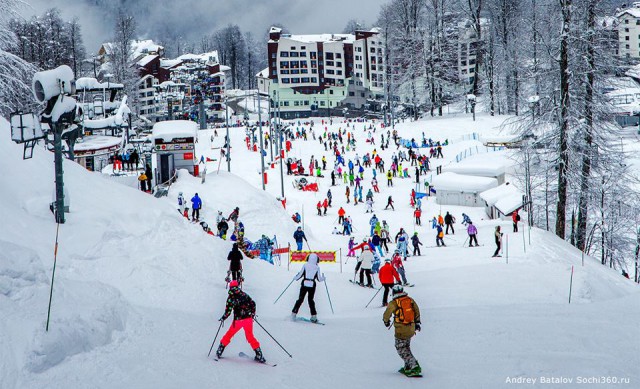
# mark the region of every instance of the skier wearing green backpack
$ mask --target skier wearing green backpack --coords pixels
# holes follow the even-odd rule
[[[390,321],[392,313],[394,317],[395,339],[395,346],[399,356],[403,359],[405,364],[399,371],[409,377],[421,377],[421,367],[411,352],[410,345],[411,338],[421,329],[420,322],[420,313],[419,308],[415,301],[406,294],[401,285],[395,285],[392,290],[393,295],[393,299],[388,305],[383,315],[383,321],[386,327],[392,326]]]

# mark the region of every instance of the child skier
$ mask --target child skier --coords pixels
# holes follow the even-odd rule
[[[413,254],[415,257],[417,252],[417,256],[420,256],[421,254],[419,246],[422,245],[424,245],[420,241],[418,236],[418,232],[414,232],[414,234],[411,238],[411,240],[413,247]]]
[[[444,235],[443,229],[441,225],[437,225],[437,231],[436,242],[438,247],[442,246],[446,246],[443,239]]]
[[[386,327],[392,326],[390,320],[393,313],[394,318],[395,336],[395,346],[399,355],[404,361],[404,366],[398,371],[410,377],[417,377],[421,376],[421,368],[418,362],[413,355],[410,348],[410,343],[411,339],[421,328],[419,308],[415,301],[406,294],[401,285],[395,285],[392,291],[393,295],[393,299],[389,304],[383,315],[383,321]]]
[[[233,337],[240,329],[244,329],[247,341],[255,352],[255,360],[262,363],[266,362],[261,350],[260,344],[253,335],[253,319],[255,315],[256,305],[249,295],[240,290],[238,281],[231,281],[229,284],[229,289],[225,312],[219,321],[224,322],[233,312],[234,316],[233,322],[226,333],[222,338],[219,346],[216,352],[216,357],[221,358],[223,351],[230,342]]]
[[[392,265],[396,270],[399,274],[402,280],[402,284],[406,286],[407,285],[409,285],[407,280],[406,277],[405,269],[402,262],[402,258],[399,250],[395,250],[394,254],[392,258]]]
[[[292,312],[292,320],[296,320],[296,316],[303,302],[306,295],[308,295],[308,302],[311,314],[311,322],[317,322],[317,312],[315,307],[314,296],[316,288],[316,281],[324,282],[325,279],[324,274],[320,274],[320,269],[318,265],[319,258],[316,253],[312,253],[307,256],[307,262],[294,277],[294,281],[303,278],[300,289],[299,297],[294,306]]]

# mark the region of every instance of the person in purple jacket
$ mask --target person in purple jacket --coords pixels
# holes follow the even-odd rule
[[[475,240],[475,247],[480,246],[478,245],[477,236],[477,228],[475,227],[471,221],[468,222],[467,232],[469,236],[469,247],[473,247],[473,243]]]

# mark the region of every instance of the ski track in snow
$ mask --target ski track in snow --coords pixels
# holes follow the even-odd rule
[[[157,199],[65,160],[65,183],[71,195],[71,212],[61,229],[50,333],[44,332],[56,230],[48,206],[53,188],[53,156],[38,147],[32,160],[22,161],[22,147],[0,141],[0,155],[7,169],[0,178],[0,210],[10,222],[0,224],[0,388],[117,388],[234,387],[299,388],[302,372],[313,372],[304,387],[322,388],[333,387],[368,388],[394,386],[441,388],[506,388],[505,377],[614,376],[631,378],[633,388],[640,382],[639,303],[637,286],[587,256],[583,268],[579,251],[549,233],[533,228],[524,253],[522,235],[511,233],[511,221],[487,220],[483,209],[437,205],[432,197],[423,199],[423,224],[415,229],[408,197],[415,180],[394,178],[394,188],[387,188],[384,173],[377,174],[381,193],[375,195],[374,211],[380,220],[388,220],[393,238],[400,227],[418,232],[424,246],[435,246],[435,232],[428,221],[442,210],[457,216],[456,235],[445,235],[446,248],[422,247],[422,256],[406,260],[407,280],[416,285],[407,292],[418,301],[422,314],[422,330],[412,341],[412,349],[424,369],[424,378],[411,380],[395,372],[402,364],[393,347],[393,334],[382,325],[381,291],[368,309],[364,307],[377,290],[351,285],[356,259],[345,265],[347,237],[331,234],[339,206],[343,205],[353,220],[359,242],[370,232],[364,205],[345,205],[343,181],[331,188],[328,170],[324,179],[308,178],[319,184],[320,192],[300,192],[292,188],[293,177],[285,177],[286,211],[280,203],[279,166],[268,170],[267,192],[261,190],[259,154],[246,151],[243,129],[232,129],[232,175],[210,163],[206,183],[182,173],[166,198]],[[272,266],[258,259],[244,259],[245,290],[256,300],[258,319],[295,358],[289,359],[257,324],[253,328],[268,361],[279,365],[269,370],[250,361],[212,361],[206,357],[224,307],[227,255],[232,243],[211,237],[175,212],[177,192],[181,191],[187,200],[197,191],[204,202],[200,217],[213,227],[218,209],[226,216],[237,206],[249,240],[276,235],[281,246],[293,243],[291,214],[304,208],[305,228],[312,249],[342,250],[342,274],[339,264],[323,264],[335,312],[332,316],[323,283],[317,286],[316,303],[322,325],[300,325],[287,319],[300,285],[295,282],[275,306],[273,302],[302,264]],[[481,143],[460,138],[474,131],[488,136],[498,134],[503,117],[478,116],[476,123],[460,116],[397,125],[400,136],[421,139],[421,132],[435,140],[450,139],[443,160],[434,160],[432,167],[450,163],[458,152]],[[329,169],[334,161],[311,136],[308,142],[294,141],[290,156],[301,157],[307,170],[310,156],[327,156]],[[509,258],[492,259],[494,225],[501,225],[509,240]],[[462,247],[466,237],[460,213],[467,213],[478,227],[480,248]],[[240,332],[224,352],[227,357],[253,353]],[[314,205],[332,188],[333,204],[326,217],[317,217]],[[201,131],[198,155],[219,157],[210,147],[210,131]],[[364,143],[363,123],[356,123],[359,157],[374,149]],[[575,265],[571,305],[567,304],[571,266]],[[389,194],[393,195],[396,210],[381,211]],[[393,148],[381,152],[388,169]],[[370,186],[371,170],[366,168],[363,192]],[[305,302],[299,315],[310,316]],[[316,135],[324,127],[316,118]],[[345,126],[337,118],[331,129]],[[228,320],[217,341],[231,324]],[[222,144],[221,135],[212,144]]]

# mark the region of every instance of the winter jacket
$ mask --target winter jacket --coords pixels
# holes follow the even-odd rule
[[[344,216],[346,212],[345,211],[342,207],[338,210],[338,216]]]
[[[363,269],[371,269],[374,257],[374,256],[370,249],[366,249],[364,250],[363,250],[359,257],[358,261],[360,264],[360,268]]]
[[[444,218],[445,224],[452,224],[453,222],[453,218],[451,214],[447,213]]]
[[[402,256],[398,254],[395,254],[392,259],[392,266],[396,269],[403,267],[402,258]]]
[[[192,204],[192,209],[197,210],[201,208],[202,204],[202,202],[199,196],[195,195],[191,200]]]
[[[234,316],[234,320],[240,320],[248,318],[252,318],[255,314],[256,308],[255,302],[248,295],[238,288],[230,288],[227,299],[225,312],[223,318],[225,319],[230,316],[233,311]]]
[[[395,335],[396,338],[404,340],[408,340],[415,335],[415,323],[420,324],[420,312],[418,306],[412,298],[411,300],[412,307],[414,311],[414,322],[409,324],[404,324],[395,320],[394,319]],[[402,297],[406,297],[407,293],[400,293],[395,295],[392,301],[388,305],[383,315],[383,321],[386,322],[390,321],[392,315],[395,315],[396,310],[399,308],[398,299]]]
[[[512,214],[512,219],[513,223],[517,223],[518,213],[519,212],[515,211]]]
[[[379,269],[379,277],[381,284],[394,284],[394,280],[400,283],[400,278],[398,273],[391,263],[387,263]]]
[[[227,260],[230,261],[230,265],[229,270],[232,271],[237,271],[242,270],[242,266],[241,261],[243,258],[242,254],[239,250],[237,244],[234,244],[232,250],[229,252]]]
[[[376,223],[378,223],[378,221],[377,216],[376,218],[375,216],[371,218],[369,222],[370,226],[375,227]]]
[[[296,242],[301,242],[304,240],[306,240],[306,237],[304,231],[300,230],[296,230],[293,235],[294,238]]]
[[[422,245],[422,243],[420,241],[418,236],[417,235],[413,235],[411,238],[412,245],[415,246]]]
[[[476,235],[477,233],[477,229],[474,224],[469,224],[467,228],[467,233],[470,235]]]
[[[302,286],[309,287],[314,287],[316,280],[322,282],[326,279],[321,273],[318,264],[319,258],[316,253],[312,253],[307,256],[307,261],[294,278],[296,280],[303,278]]]
[[[502,234],[496,227],[496,229],[494,234],[495,236],[495,240],[496,244],[499,244],[501,242]]]
[[[417,218],[420,218],[421,216],[421,211],[420,209],[416,209],[414,212],[414,216]]]
[[[376,247],[380,245],[381,240],[379,236],[380,235],[374,235],[372,238],[372,243],[374,247]]]

